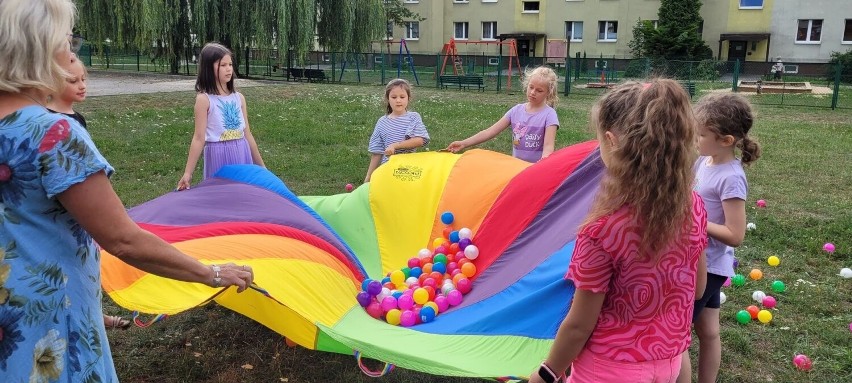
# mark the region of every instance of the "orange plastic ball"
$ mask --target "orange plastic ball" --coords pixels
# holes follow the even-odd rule
[[[475,275],[477,270],[476,267],[472,262],[468,262],[463,265],[460,269],[462,274],[469,278],[474,276]]]
[[[757,269],[752,269],[750,273],[749,272],[749,277],[753,280],[760,280],[763,276],[763,274],[761,270]]]
[[[757,306],[753,305],[751,305],[747,307],[746,310],[750,315],[752,319],[757,319],[760,310]]]

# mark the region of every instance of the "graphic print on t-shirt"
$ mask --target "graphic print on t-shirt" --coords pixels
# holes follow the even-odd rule
[[[528,126],[524,126],[520,124],[513,124],[512,134],[513,136],[513,146],[518,149],[525,147],[521,145],[521,141],[526,141],[525,136],[527,131],[529,127]]]

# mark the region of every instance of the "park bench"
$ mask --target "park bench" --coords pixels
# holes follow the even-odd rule
[[[484,81],[482,76],[469,76],[447,75],[441,75],[439,78],[441,88],[448,88],[448,86],[453,85],[458,86],[459,89],[464,88],[469,88],[475,86],[481,91],[484,90]]]
[[[695,83],[688,81],[680,81],[681,86],[683,87],[685,91],[689,94],[691,100],[695,95],[696,91],[696,87]]]
[[[320,69],[304,68],[288,68],[288,72],[290,77],[298,81],[298,80],[305,79],[310,82],[319,81],[328,81],[329,79],[325,74],[324,70]]]

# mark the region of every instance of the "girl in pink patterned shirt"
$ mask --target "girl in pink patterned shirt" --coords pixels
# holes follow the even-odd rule
[[[591,119],[596,129],[606,173],[589,214],[577,235],[574,252],[566,277],[574,283],[576,290],[570,310],[560,326],[548,357],[532,375],[529,382],[554,382],[564,378],[564,372],[571,366],[570,382],[675,382],[680,368],[681,355],[689,346],[693,301],[703,293],[707,267],[703,252],[707,242],[706,215],[702,200],[692,191],[693,175],[692,168],[695,158],[695,127],[689,97],[676,81],[660,79],[647,84],[627,83],[615,88],[601,99],[592,110]]]

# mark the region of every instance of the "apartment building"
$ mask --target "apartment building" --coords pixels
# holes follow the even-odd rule
[[[437,53],[451,38],[455,40],[459,54],[507,54],[506,49],[491,43],[511,38],[516,39],[518,56],[541,57],[553,56],[547,52],[549,40],[568,42],[568,54],[579,52],[594,56],[629,58],[633,27],[639,19],[656,21],[660,0],[402,0],[405,5],[426,20],[407,22],[405,27],[393,27],[393,40],[405,39],[411,53]],[[704,0],[701,12],[704,22],[700,31],[715,57],[722,60],[773,61],[779,57],[791,61],[827,61],[831,52],[852,48],[852,3],[848,0]]]

